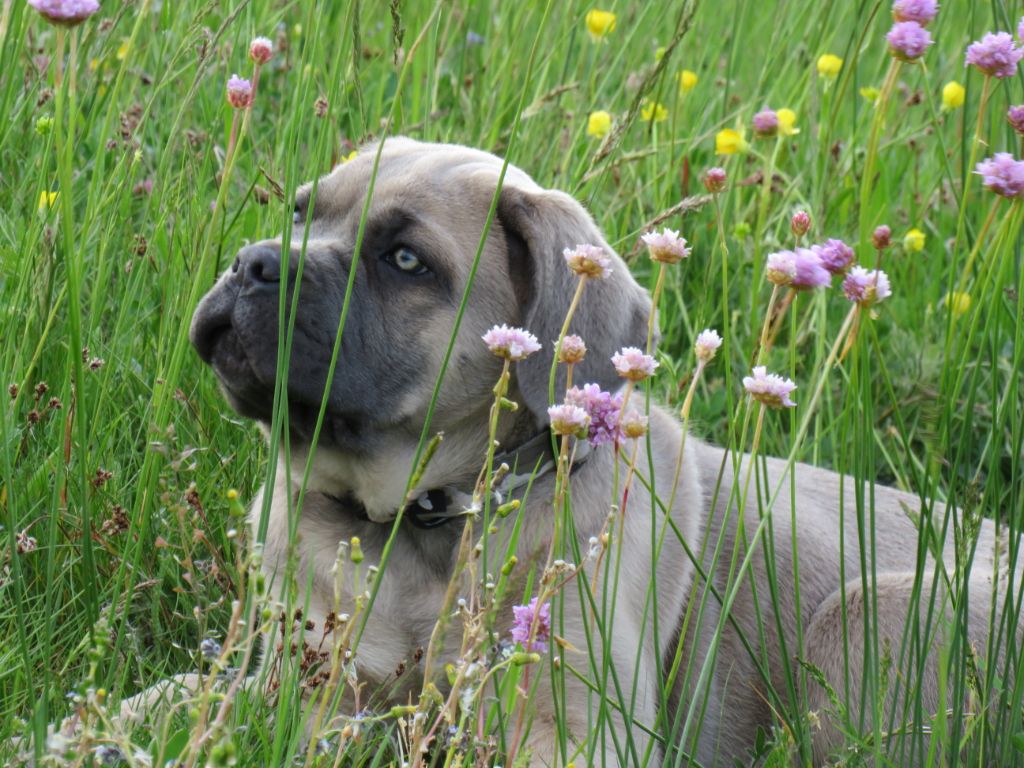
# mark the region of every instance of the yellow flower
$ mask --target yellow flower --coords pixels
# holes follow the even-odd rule
[[[119,47],[116,53],[116,58],[119,60],[124,60],[127,56],[130,50],[131,45],[129,40],[125,40]]]
[[[876,102],[880,95],[880,91],[878,88],[871,86],[866,86],[859,89],[859,92],[862,97],[871,102]]]
[[[835,80],[838,76],[843,64],[843,60],[839,57],[833,54],[824,54],[817,59],[817,69],[819,76],[828,80]]]
[[[690,70],[683,70],[677,74],[677,78],[680,92],[684,94],[692,91],[698,82],[698,77],[696,73]]]
[[[959,83],[955,81],[950,81],[942,88],[942,108],[946,111],[950,111],[963,106],[965,99],[965,88]]]
[[[723,129],[716,134],[715,139],[715,153],[719,155],[730,155],[745,152],[748,147],[747,143],[744,138],[742,132],[734,129]]]
[[[357,150],[352,150],[348,155],[342,155],[340,159],[341,163],[346,163],[350,161],[355,158],[357,154]]]
[[[955,292],[947,293],[943,299],[943,303],[952,313],[955,317],[959,317],[963,315],[970,309],[972,301],[970,295],[965,292]]]
[[[778,133],[784,136],[790,136],[799,133],[799,129],[795,127],[797,116],[793,110],[786,108],[779,108],[776,112],[778,123]]]
[[[616,15],[611,12],[594,9],[587,12],[585,19],[585,23],[588,31],[594,41],[600,41],[616,28]]]
[[[646,101],[641,110],[641,116],[643,120],[650,122],[661,122],[667,119],[668,115],[668,110],[661,104],[657,102],[644,100]]]
[[[49,191],[43,190],[40,194],[38,204],[38,209],[40,212],[44,212],[53,207],[58,199],[59,193],[58,191]]]
[[[607,111],[599,110],[590,114],[588,119],[586,133],[594,138],[602,138],[610,132],[612,123],[612,117]]]
[[[908,231],[903,240],[904,248],[908,251],[920,252],[924,249],[926,240],[926,234],[915,227]]]

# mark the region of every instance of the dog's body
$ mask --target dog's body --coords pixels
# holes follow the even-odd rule
[[[767,670],[775,693],[786,700],[785,669],[799,656],[822,670],[835,688],[855,702],[863,659],[862,562],[876,583],[879,635],[898,647],[914,581],[918,533],[911,516],[922,511],[919,498],[890,489],[873,488],[874,542],[859,543],[853,479],[797,464],[795,492],[790,492],[783,461],[767,460],[769,491],[784,482],[768,526],[763,524],[752,484],[741,523],[733,490],[734,458],[692,437],[686,440],[680,482],[667,517],[636,478],[621,516],[621,544],[627,555],[610,590],[617,600],[609,631],[615,690],[638,724],[657,730],[663,677],[673,662],[683,626],[682,665],[662,724],[679,720],[668,753],[680,749],[703,765],[726,765],[752,748],[758,727],[771,724],[770,695],[759,667]],[[368,563],[378,563],[413,466],[416,445],[499,174],[500,160],[477,150],[399,140],[385,142],[324,432],[296,529],[297,584],[311,586],[305,619],[314,622],[308,637],[316,645],[333,602],[338,543],[358,536]],[[430,428],[446,434],[415,492],[438,488],[472,489],[486,451],[488,411],[500,364],[478,339],[489,326],[505,322],[534,330],[546,351],[513,366],[510,397],[524,406],[501,419],[498,436],[504,450],[513,449],[545,427],[551,349],[576,284],[561,259],[561,248],[586,241],[609,249],[589,216],[569,196],[544,190],[510,166]],[[263,567],[275,590],[282,590],[289,546],[289,497],[299,486],[321,394],[376,148],[372,148],[319,182],[315,212],[307,211],[308,192],[301,193],[296,217],[312,216],[289,380],[294,475],[289,484],[281,462],[272,493]],[[426,531],[402,521],[355,661],[361,683],[390,692],[390,703],[405,703],[423,684],[414,660],[430,641],[453,572],[463,517]],[[278,286],[281,270],[279,240],[248,246],[197,310],[192,338],[204,359],[214,366],[235,409],[267,422],[275,372]],[[583,335],[591,351],[573,378],[612,387],[617,383],[607,357],[619,346],[643,343],[650,301],[618,260],[611,278],[589,284],[570,331]],[[593,449],[572,475],[570,504],[580,550],[604,530],[612,508],[616,453],[608,445]],[[543,561],[554,523],[555,474],[538,475],[518,514],[522,525],[517,554],[521,573]],[[652,405],[650,427],[652,464],[638,462],[663,505],[668,504],[683,434],[675,417]],[[600,676],[589,664],[580,595],[575,587],[563,590],[562,622],[553,629],[570,644],[558,653],[585,676]],[[543,673],[528,747],[539,764],[560,761],[552,696]],[[598,764],[637,763],[647,751],[649,735],[614,715],[616,737],[601,739],[594,758]],[[589,740],[594,696],[574,675],[565,675],[568,728],[572,740]],[[987,523],[982,526],[972,578],[978,595],[991,595],[995,536]],[[972,601],[970,625],[984,641],[989,600]],[[815,740],[816,761],[822,761],[837,735],[827,724]],[[703,721],[684,724],[694,696],[706,696]],[[923,676],[925,712],[936,707],[935,683]],[[749,547],[752,559],[738,589],[731,570],[743,563]],[[814,685],[807,691],[812,708],[826,706],[824,691]],[[448,632],[446,654],[454,658],[459,632]],[[646,603],[652,577],[657,589],[657,612]],[[725,602],[729,608],[717,646],[713,642]],[[770,595],[767,567],[772,567],[779,594]],[[850,635],[841,637],[843,605]],[[616,557],[617,527],[607,557]],[[654,748],[650,764],[657,764],[664,749]],[[500,530],[492,551],[504,551]],[[702,565],[695,567],[683,541]]]

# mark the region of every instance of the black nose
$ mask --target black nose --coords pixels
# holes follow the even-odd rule
[[[247,246],[240,250],[232,268],[233,272],[244,288],[256,289],[263,288],[272,288],[276,291],[281,275],[281,265],[280,246],[269,244],[256,244]]]

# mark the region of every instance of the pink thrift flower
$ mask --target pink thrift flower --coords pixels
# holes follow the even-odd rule
[[[934,19],[938,10],[938,3],[934,0],[895,0],[892,7],[892,14],[895,21],[899,22],[912,21],[924,26]]]
[[[504,325],[494,326],[481,337],[491,352],[500,357],[514,361],[521,360],[542,348],[534,335],[523,329],[510,327]]]
[[[668,264],[674,264],[689,256],[692,249],[688,248],[686,239],[679,236],[679,232],[666,228],[659,233],[650,232],[643,235],[641,239],[647,247],[652,260]]]
[[[797,274],[796,254],[792,251],[785,250],[768,254],[766,265],[766,275],[768,280],[774,284],[782,286],[790,285]]]
[[[538,608],[536,596],[528,604],[513,607],[513,623],[511,631],[511,637],[514,642],[522,644],[528,652],[536,651],[542,653],[547,650],[551,632],[550,619],[550,603],[545,603]],[[533,630],[533,636],[531,640],[531,630]]]
[[[851,301],[863,306],[869,306],[883,300],[891,295],[891,290],[889,280],[885,272],[877,270],[870,271],[858,265],[851,268],[843,282],[842,288],[847,298]]]
[[[753,376],[744,377],[743,384],[746,390],[754,399],[771,408],[793,407],[797,404],[791,400],[789,396],[797,387],[793,381],[782,377],[776,374],[768,374],[765,366],[757,366],[752,369]]]
[[[611,357],[613,365],[620,376],[634,382],[643,380],[653,375],[659,364],[653,357],[642,352],[638,347],[625,347]]]
[[[563,251],[563,255],[569,268],[578,275],[596,278],[604,278],[611,274],[611,259],[601,247],[587,244],[579,244],[573,249],[567,248]]]
[[[253,101],[253,91],[251,82],[246,79],[240,78],[237,74],[233,74],[227,84],[227,98],[232,107],[239,109],[249,108]]]
[[[557,435],[566,436],[587,437],[590,421],[590,417],[584,409],[576,405],[565,403],[565,404],[548,407],[548,414],[552,431]]]
[[[590,422],[587,438],[592,445],[597,446],[618,441],[621,437],[619,426],[622,398],[620,394],[614,395],[601,389],[597,383],[590,383],[581,388],[573,387],[566,392],[565,403],[578,406],[584,409],[590,417]]]
[[[797,248],[795,252],[796,274],[790,283],[791,287],[802,290],[812,290],[816,288],[828,286],[831,281],[831,274],[823,265],[822,260],[815,251],[807,248]]]
[[[724,168],[718,167],[711,167],[705,174],[703,180],[704,185],[708,192],[712,194],[717,194],[724,190],[727,182],[727,174]]]
[[[891,228],[886,225],[880,225],[873,231],[872,238],[872,243],[875,248],[879,250],[882,250],[889,247],[891,243]]]
[[[1005,32],[997,32],[984,35],[981,40],[975,42],[968,46],[965,58],[965,66],[974,66],[987,75],[1002,79],[1013,76],[1017,70],[1017,66],[1024,54],[1024,48],[1015,47],[1012,36]]]
[[[1011,106],[1007,113],[1007,119],[1012,128],[1019,134],[1024,136],[1024,105],[1017,106]]]
[[[759,136],[767,137],[777,134],[779,121],[777,113],[773,110],[769,109],[765,109],[755,114],[752,121],[754,133]]]
[[[999,195],[1008,198],[1019,198],[1024,196],[1024,161],[1015,160],[1010,153],[1001,152],[977,164],[975,173],[982,176],[984,186]]]
[[[583,339],[577,335],[570,334],[563,338],[559,354],[559,362],[570,364],[575,364],[580,362],[584,359],[587,350]]]
[[[694,347],[694,351],[697,358],[700,362],[705,364],[711,361],[715,356],[717,351],[721,346],[723,341],[715,329],[706,329],[697,336]]]
[[[812,246],[812,250],[817,254],[823,267],[833,275],[843,274],[853,262],[855,254],[852,248],[839,239],[828,239],[826,243]]]
[[[805,211],[800,210],[796,212],[792,217],[791,222],[791,230],[796,237],[801,237],[807,233],[811,226],[811,220],[809,214]]]
[[[98,11],[100,6],[98,0],[28,0],[28,4],[47,20],[51,23],[69,27],[77,25]]]
[[[265,37],[257,37],[252,40],[249,49],[249,56],[251,60],[258,64],[265,64],[273,57],[273,46],[271,40]]]
[[[635,439],[642,437],[646,434],[648,427],[648,417],[635,410],[631,410],[628,414],[623,417],[621,425],[622,432],[626,438]]]
[[[895,23],[886,37],[889,44],[890,53],[895,57],[903,61],[913,61],[921,57],[933,42],[930,33],[916,21],[904,21]]]

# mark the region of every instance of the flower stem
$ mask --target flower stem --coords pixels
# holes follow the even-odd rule
[[[564,338],[567,335],[572,318],[580,302],[587,280],[587,275],[581,275],[574,295],[572,299],[558,337],[549,374],[549,403],[554,403],[555,399],[554,395],[556,372]]]
[[[874,171],[881,134],[885,121],[885,114],[889,98],[896,82],[901,62],[897,58],[892,58],[883,85],[876,103],[861,182],[859,198],[860,246],[865,248],[869,240],[869,232],[872,222],[868,212],[870,197],[874,184]]]
[[[652,350],[657,310],[665,279],[667,265],[663,262],[660,262],[660,267],[652,298],[652,303],[648,321],[648,330],[646,348],[646,352],[649,356]]]
[[[991,86],[991,76],[985,75],[983,82],[983,86],[978,109],[977,119],[968,162],[961,192],[956,234],[954,242],[953,254],[958,253],[959,245],[963,237],[965,225],[965,219],[970,186],[970,177],[976,161],[978,148],[980,144],[984,123],[984,117]]]

